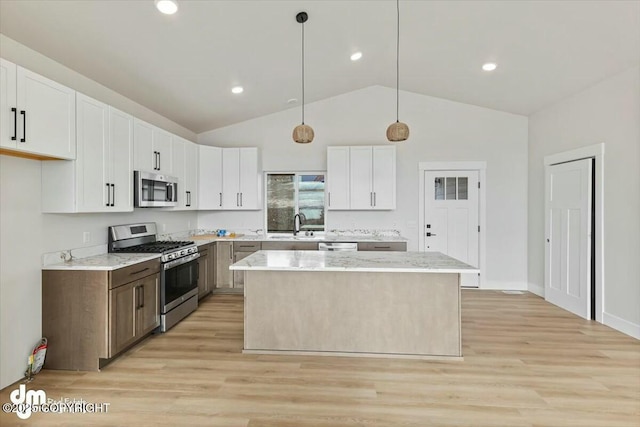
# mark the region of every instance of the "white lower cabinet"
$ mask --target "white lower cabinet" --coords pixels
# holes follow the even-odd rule
[[[46,161],[42,163],[42,212],[125,212],[133,210],[133,171],[132,167],[133,151],[133,117],[78,92],[77,97],[77,158],[73,161]]]

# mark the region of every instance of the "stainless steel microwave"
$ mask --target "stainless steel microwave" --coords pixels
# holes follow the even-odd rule
[[[177,206],[178,188],[178,179],[171,176],[141,171],[134,171],[134,207],[172,207]]]

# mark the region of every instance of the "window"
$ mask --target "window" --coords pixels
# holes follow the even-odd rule
[[[294,219],[296,214],[300,214],[302,224],[299,230],[321,232],[325,230],[325,173],[266,173],[266,228],[268,233],[293,233]]]
[[[437,177],[435,180],[435,200],[468,200],[468,177]]]

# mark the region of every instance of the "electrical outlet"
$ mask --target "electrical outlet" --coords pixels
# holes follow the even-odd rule
[[[83,233],[83,243],[89,243],[91,240],[91,233],[87,231],[86,231],[84,232]]]

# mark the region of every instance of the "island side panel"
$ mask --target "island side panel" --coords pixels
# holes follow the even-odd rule
[[[335,352],[372,353],[406,355],[461,356],[460,307],[459,274],[453,273],[332,272],[262,271],[248,270],[245,279],[245,350]]]

